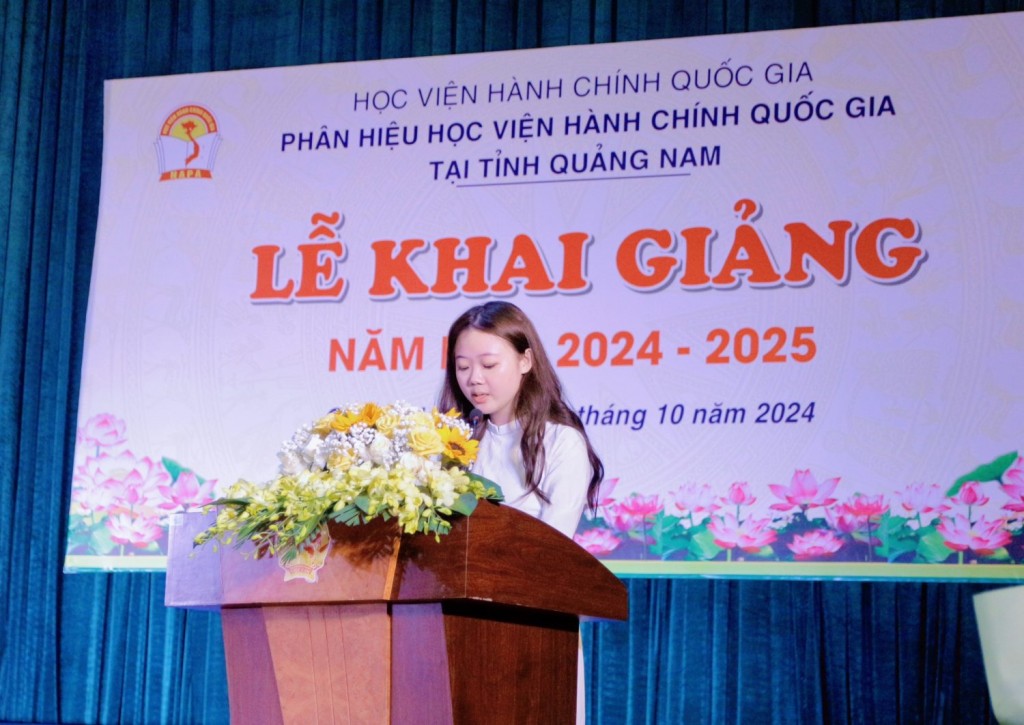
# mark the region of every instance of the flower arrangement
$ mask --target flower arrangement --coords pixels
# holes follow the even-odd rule
[[[354,527],[377,518],[396,519],[403,533],[433,534],[437,539],[450,531],[453,514],[471,515],[480,499],[502,500],[501,492],[497,485],[467,471],[478,450],[469,425],[454,412],[429,412],[402,402],[381,406],[371,402],[343,406],[314,422],[300,427],[281,450],[278,476],[263,485],[241,480],[229,487],[225,495],[209,504],[219,508],[216,522],[194,539],[197,546],[212,540],[228,545],[255,544],[257,557],[279,555],[285,562],[295,557],[298,550],[332,521]]]

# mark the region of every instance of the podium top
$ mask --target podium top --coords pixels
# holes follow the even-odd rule
[[[320,603],[477,601],[603,619],[627,619],[628,607],[626,588],[601,562],[550,526],[514,509],[482,500],[473,515],[455,520],[451,532],[438,542],[430,535],[400,535],[394,522],[375,521],[357,528],[331,524],[332,543],[314,584],[300,578],[286,581],[278,559],[246,557],[251,548],[221,547],[215,552],[211,543],[193,550],[192,538],[210,524],[212,514],[181,514],[172,523],[165,604],[176,607],[206,608]]]

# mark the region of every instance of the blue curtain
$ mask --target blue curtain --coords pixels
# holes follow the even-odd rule
[[[216,615],[164,609],[162,574],[62,574],[83,332],[99,197],[104,79],[204,71],[676,37],[1020,10],[1021,0],[677,0],[379,0],[4,0],[0,10],[0,459],[0,721],[173,723],[226,722],[228,710],[220,628]],[[629,623],[586,625],[590,709],[594,723],[727,722],[985,722],[991,719],[970,599],[978,587],[968,584],[632,580]]]
[[[631,580],[629,585],[631,611],[628,624],[590,625],[586,645],[588,661],[588,707],[591,722],[604,723],[942,723],[993,723],[970,596],[975,587],[957,584],[757,581]]]

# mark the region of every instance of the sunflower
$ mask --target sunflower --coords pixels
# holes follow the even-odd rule
[[[476,459],[479,442],[466,436],[461,430],[445,426],[438,431],[444,446],[442,454],[447,461],[463,466],[469,466]]]
[[[384,414],[384,410],[375,403],[370,402],[365,404],[359,413],[358,418],[355,422],[362,422],[370,427],[374,427],[380,417]]]
[[[333,431],[346,433],[351,426],[361,420],[360,412],[351,412],[340,408],[332,411],[325,416],[317,420],[312,427],[312,431],[321,437],[325,437]]]
[[[330,429],[342,433],[346,433],[355,424],[362,421],[361,412],[351,412],[338,410],[331,418]]]

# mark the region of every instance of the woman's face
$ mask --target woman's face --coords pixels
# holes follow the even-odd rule
[[[500,425],[510,422],[514,419],[516,397],[524,376],[532,367],[532,354],[530,350],[521,354],[506,340],[496,335],[471,328],[467,328],[457,337],[454,350],[456,376],[461,390],[477,409],[490,418],[491,422]]]

